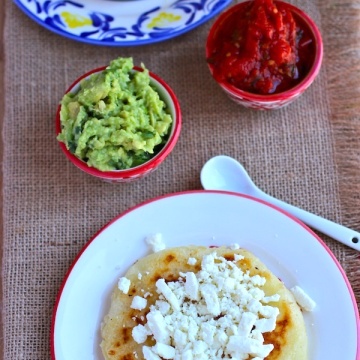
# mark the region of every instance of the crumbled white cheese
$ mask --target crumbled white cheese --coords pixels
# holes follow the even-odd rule
[[[180,310],[180,307],[179,302],[177,298],[173,292],[166,283],[164,279],[158,279],[156,283],[157,291],[162,294],[172,307],[176,310]]]
[[[316,306],[316,304],[314,300],[312,300],[310,296],[299,286],[295,286],[290,289],[290,290],[294,296],[296,301],[301,308],[306,311],[313,311]]]
[[[233,278],[228,278],[224,279],[224,281],[223,286],[224,290],[234,290],[236,286],[236,280]]]
[[[234,243],[230,245],[229,248],[233,250],[236,250],[240,248],[240,245],[236,243]]]
[[[133,299],[130,307],[133,309],[139,310],[143,310],[146,306],[147,304],[147,300],[144,298],[136,295]]]
[[[259,341],[248,337],[244,337],[236,335],[230,337],[226,349],[228,353],[235,356],[239,354],[241,356],[250,354],[254,356],[259,356],[257,357],[263,358],[267,357],[273,349],[274,345],[270,344],[264,345]]]
[[[158,355],[153,352],[151,348],[147,346],[143,346],[143,351],[144,359],[147,360],[161,360],[161,359]]]
[[[257,320],[257,316],[253,313],[247,311],[242,314],[238,327],[237,332],[238,330],[238,335],[248,337],[250,334]]]
[[[262,300],[263,303],[276,302],[280,300],[280,296],[281,295],[275,294],[271,296],[265,296]]]
[[[125,277],[121,277],[118,282],[118,286],[119,290],[123,292],[125,294],[127,294],[129,290],[131,283],[131,281]]]
[[[196,258],[194,258],[190,257],[188,260],[187,264],[190,265],[195,265],[197,262]]]
[[[153,352],[154,352],[162,358],[165,359],[173,359],[175,355],[175,348],[166,344],[161,343],[157,342],[152,348]]]
[[[206,306],[209,313],[215,316],[219,316],[221,312],[220,304],[216,287],[212,284],[204,284],[201,288],[200,292],[205,300]]]
[[[166,247],[165,243],[164,243],[162,238],[162,234],[158,233],[157,233],[146,238],[145,240],[147,244],[151,246],[153,252],[157,252],[165,249]]]
[[[244,256],[243,256],[239,254],[235,254],[234,257],[234,262],[236,262],[240,261],[244,259]]]
[[[199,284],[195,274],[192,272],[187,272],[186,275],[185,290],[187,294],[191,300],[198,300],[199,294]]]
[[[142,274],[140,273],[138,273],[138,280],[141,280],[142,278]]]
[[[158,300],[156,304],[158,308],[162,315],[166,315],[169,311],[171,308],[170,304],[167,302],[162,300]]]
[[[191,350],[189,349],[186,350],[182,353],[181,360],[193,360],[193,355]]]
[[[167,328],[165,319],[159,310],[153,310],[148,313],[146,317],[147,319],[147,324],[156,341],[159,342],[163,343],[168,344],[170,339],[170,334]]]
[[[273,318],[262,318],[255,321],[255,328],[259,330],[259,331],[263,333],[267,332],[270,332],[274,330],[276,326],[276,321],[273,320]]]
[[[153,347],[143,346],[144,359],[149,360],[167,359],[182,360],[214,360],[223,358],[263,360],[273,349],[273,344],[264,344],[263,333],[273,331],[276,326],[276,321],[279,311],[277,307],[268,305],[272,302],[277,302],[281,297],[277,294],[266,296],[261,288],[265,283],[266,279],[258,275],[251,276],[249,272],[244,272],[231,261],[219,256],[214,252],[202,258],[200,271],[196,273],[191,272],[181,273],[178,281],[168,282],[160,278],[156,283],[159,299],[152,305],[146,317],[147,323],[143,325],[137,325],[133,330],[133,338],[139,345],[146,341],[147,336],[153,337],[156,343]]]
[[[144,326],[140,324],[138,325],[132,329],[132,336],[135,342],[139,343],[144,343],[146,340],[148,335],[151,335],[151,332]]]

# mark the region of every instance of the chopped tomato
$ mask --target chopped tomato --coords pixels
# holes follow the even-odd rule
[[[226,81],[240,89],[254,93],[263,94],[269,94],[281,92],[299,83],[308,71],[313,57],[313,42],[311,36],[299,19],[295,19],[293,15],[283,3],[271,0],[253,0],[248,2],[247,7],[233,13],[222,23],[222,27],[217,32],[213,41],[213,50],[208,59],[214,70],[214,77],[221,81]]]

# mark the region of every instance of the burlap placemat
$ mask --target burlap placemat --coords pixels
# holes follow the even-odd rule
[[[6,108],[3,130],[4,152],[3,170],[4,174],[4,237],[3,282],[4,359],[40,360],[49,358],[49,335],[52,312],[56,296],[65,273],[81,248],[96,231],[121,212],[150,198],[178,191],[200,189],[199,172],[204,162],[213,155],[228,154],[242,162],[256,182],[263,190],[285,201],[360,230],[359,167],[359,106],[353,99],[359,99],[358,82],[342,64],[355,58],[358,47],[348,48],[342,45],[347,35],[355,36],[357,22],[346,21],[346,32],[342,27],[344,20],[338,20],[342,13],[348,20],[356,17],[357,9],[350,10],[343,5],[326,1],[292,1],[300,7],[306,9],[322,28],[325,39],[325,62],[319,77],[310,89],[296,102],[284,109],[272,112],[259,112],[241,108],[226,97],[211,78],[204,59],[204,44],[211,21],[190,32],[166,42],[141,47],[111,48],[88,45],[62,38],[39,26],[20,11],[11,1],[7,0],[5,31],[6,60],[5,77],[6,91],[5,98]],[[136,65],[141,62],[168,82],[180,100],[183,116],[183,127],[179,141],[172,154],[156,172],[138,182],[118,185],[103,183],[84,174],[67,161],[61,152],[55,138],[54,117],[57,105],[65,90],[73,80],[88,70],[104,65],[117,56],[133,56]],[[322,236],[344,268],[360,302],[359,259],[357,252]],[[344,96],[338,97],[337,89],[346,76],[354,81],[342,85],[342,91],[358,91],[351,99]],[[360,63],[354,59],[352,72]],[[343,70],[338,76],[338,65]]]

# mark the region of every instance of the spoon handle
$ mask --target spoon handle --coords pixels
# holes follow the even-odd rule
[[[360,233],[341,225],[317,215],[311,213],[296,207],[273,197],[261,191],[261,195],[259,195],[262,199],[284,210],[297,218],[309,226],[334,239],[356,250],[360,251]]]

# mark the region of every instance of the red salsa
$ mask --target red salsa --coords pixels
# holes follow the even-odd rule
[[[246,3],[236,11],[232,13],[221,23],[221,27],[217,30],[210,46],[210,53],[207,60],[213,69],[213,75],[219,82],[227,82],[242,90],[258,94],[271,94],[283,92],[299,83],[309,71],[314,59],[315,50],[313,38],[305,25],[296,15],[291,13],[286,4],[269,0],[253,0]]]

